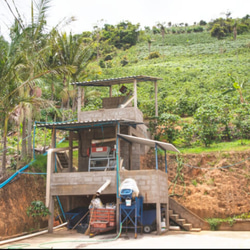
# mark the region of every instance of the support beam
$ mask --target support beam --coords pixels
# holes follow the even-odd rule
[[[161,205],[159,201],[156,203],[156,220],[157,234],[160,235],[161,233]]]
[[[109,97],[112,97],[112,86],[113,85],[109,86]]]
[[[135,78],[134,83],[134,107],[137,108],[137,81]]]
[[[155,116],[158,117],[158,101],[157,96],[158,90],[157,81],[154,81],[155,89]]]
[[[69,169],[69,172],[72,172],[73,170],[73,133],[75,132],[71,131],[69,133],[69,167],[68,165]]]
[[[81,88],[82,87],[78,86],[78,91],[77,106],[78,118],[78,122],[79,120],[81,109],[81,100],[82,102],[81,97]]]
[[[116,218],[117,224],[116,222],[117,228],[117,234],[120,230],[119,220],[120,218],[120,199],[119,193],[120,177],[120,158],[120,140],[117,135],[119,132],[120,134],[120,125],[121,124],[117,123],[116,128]]]
[[[50,217],[49,215],[48,226],[48,231],[49,233],[53,233],[53,229],[54,217],[54,197],[52,196],[50,196],[50,202],[48,208],[51,213]]]
[[[155,142],[155,154],[156,166],[156,170],[158,170],[158,154],[157,145]]]
[[[166,149],[165,152],[165,173],[167,173],[167,158]]]
[[[55,163],[55,152],[57,151],[69,149],[70,148],[52,148],[48,150],[47,155],[47,169],[46,188],[46,200],[45,204],[48,208],[51,214],[49,217],[48,222],[48,229],[49,233],[52,233],[53,231],[54,210],[54,200],[52,195],[51,194],[51,184],[52,174],[54,169]],[[53,142],[53,137],[52,140]],[[53,143],[52,144],[53,146]]]

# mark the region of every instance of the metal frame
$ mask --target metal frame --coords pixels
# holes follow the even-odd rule
[[[139,197],[135,197],[135,201],[131,201],[131,206],[127,206],[125,202],[120,203],[119,209],[120,207],[119,216],[119,221],[121,225],[122,223],[122,228],[127,230],[128,229],[134,229],[135,231],[135,238],[137,238],[137,228],[140,223],[141,235],[143,231],[143,197],[141,196]],[[129,223],[133,224],[130,227]]]

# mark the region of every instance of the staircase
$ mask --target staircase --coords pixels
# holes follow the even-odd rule
[[[66,152],[57,152],[56,155],[58,164],[61,171],[62,172],[66,172],[68,170],[69,166],[69,161],[68,156]]]
[[[180,218],[179,214],[174,213],[173,210],[169,210],[169,219],[173,221],[174,223],[178,225],[179,226],[171,226],[169,227],[170,231],[180,231],[180,228],[186,231],[196,232],[200,232],[201,230],[201,228],[193,228],[192,224],[187,222],[186,219]]]

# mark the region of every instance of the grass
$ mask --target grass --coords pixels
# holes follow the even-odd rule
[[[235,140],[237,141],[229,142],[224,142],[213,144],[209,147],[203,147],[185,148],[178,148],[181,153],[197,153],[197,154],[201,153],[218,152],[237,151],[241,151],[248,150],[250,145],[250,140]]]

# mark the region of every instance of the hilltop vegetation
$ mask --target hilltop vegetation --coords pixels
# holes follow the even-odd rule
[[[166,33],[163,39],[162,34],[156,33],[148,29],[143,36],[152,37],[149,51],[148,40],[142,39],[134,46],[119,52],[110,60],[105,61],[105,65],[102,69],[102,75],[96,75],[95,79],[106,78],[113,78],[118,76],[147,75],[160,77],[164,80],[159,81],[158,107],[159,105],[158,130],[155,123],[151,122],[151,129],[157,139],[165,140],[181,147],[186,146],[209,146],[214,142],[229,141],[239,139],[249,139],[250,125],[249,109],[250,91],[249,68],[250,36],[249,32],[239,35],[235,40],[232,33],[223,39],[218,39],[211,36],[211,32],[204,27],[201,32],[184,32]],[[144,83],[138,84],[139,106],[146,119],[154,119],[154,88],[152,84]],[[176,26],[174,30],[184,29]]]
[[[248,143],[250,132],[249,102],[250,98],[249,85],[250,20],[249,15],[238,19],[231,19],[230,15],[207,23],[202,20],[198,23],[191,26],[184,24],[161,24],[151,27],[141,27],[128,21],[122,22],[117,25],[110,25],[96,26],[93,32],[86,31],[76,35],[60,33],[55,26],[51,31],[46,31],[46,13],[50,0],[40,0],[38,7],[38,15],[34,14],[33,5],[31,13],[33,13],[32,23],[27,24],[22,20],[17,19],[10,30],[11,43],[6,41],[0,36],[1,59],[0,64],[0,115],[1,132],[3,140],[0,148],[2,156],[2,172],[5,173],[6,161],[6,154],[16,154],[17,161],[21,157],[22,162],[28,162],[32,157],[32,126],[35,121],[45,122],[70,120],[77,118],[77,90],[70,82],[120,77],[135,75],[149,75],[163,78],[159,82],[158,97],[159,117],[154,117],[154,92],[153,85],[148,83],[138,83],[138,106],[150,124],[150,129],[156,139],[164,140],[174,144],[179,147],[190,147],[203,146],[208,147],[213,143],[239,140],[243,143]],[[84,91],[84,110],[91,110],[101,108],[101,98],[106,96],[107,92],[100,88],[89,88]],[[50,133],[46,131],[40,131],[36,143],[41,142],[45,145],[49,144]],[[113,96],[121,95],[118,87],[113,89]],[[15,167],[17,162],[12,162]]]

